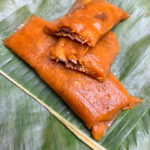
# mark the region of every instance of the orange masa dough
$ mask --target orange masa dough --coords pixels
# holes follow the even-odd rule
[[[113,27],[121,21],[126,19],[130,16],[128,14],[119,8],[108,2],[104,0],[94,0],[87,3],[86,3],[72,14],[65,16],[59,23],[54,26],[52,22],[47,23],[44,29],[48,32],[46,33],[62,36],[69,36],[71,39],[76,40],[82,43],[86,43],[90,46],[95,46],[99,39]]]
[[[141,102],[140,99],[129,97],[128,93],[121,83],[117,79],[112,73],[109,73],[108,78],[104,82],[100,82],[96,80],[85,74],[76,71],[71,69],[68,69],[63,65],[54,61],[49,58],[49,50],[54,47],[58,40],[58,38],[54,36],[51,36],[45,33],[43,29],[44,25],[48,22],[38,17],[32,15],[22,28],[21,28],[3,41],[5,46],[9,47],[10,49],[25,61],[32,67],[33,67],[43,80],[54,90],[58,93],[58,94],[73,110],[84,122],[89,129],[92,129],[93,136],[97,139],[101,138],[107,129],[108,128],[104,128],[103,132],[99,131],[101,127],[99,124],[105,125],[102,123],[105,121],[111,122],[115,118],[117,113],[121,111],[121,109],[133,106],[133,107]],[[94,132],[97,130],[96,127],[98,127],[99,136]]]
[[[58,42],[52,50],[50,50],[50,58],[55,59],[58,61],[60,61],[65,62],[66,66],[66,67],[80,71],[85,73],[95,78],[100,81],[102,81],[106,80],[106,78],[110,70],[110,68],[113,63],[113,62],[119,51],[119,47],[117,39],[115,34],[110,31],[100,39],[97,43],[95,47],[90,47],[87,45],[86,44],[82,45],[79,42],[75,41],[72,40],[67,37],[61,37]]]
[[[75,64],[79,63],[78,62],[78,59],[83,56],[85,55],[89,48],[89,46],[85,44],[83,45],[82,46],[79,42],[71,40],[70,38],[66,37],[61,37],[58,41],[54,48],[50,50],[50,51],[49,55],[51,59],[53,59],[57,61],[61,61],[66,63],[66,65],[70,62],[74,63]]]
[[[75,11],[85,4],[90,2],[91,1],[93,0],[76,0],[76,1],[72,7],[67,13],[65,16],[65,17],[71,14],[75,13]],[[53,21],[49,22],[49,24],[51,27],[52,28],[55,30],[56,30],[56,28],[61,21],[62,21],[64,17],[61,17]]]

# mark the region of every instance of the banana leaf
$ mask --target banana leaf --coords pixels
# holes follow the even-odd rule
[[[2,83],[0,89],[1,89],[0,104],[1,109],[0,118],[2,118],[0,124],[0,146],[3,149],[79,149],[91,149],[75,138],[70,132],[67,132],[64,126],[59,123],[56,119],[41,106],[37,102],[33,101],[31,97],[35,99],[63,123],[79,138],[89,146],[94,149],[123,150],[149,150],[150,144],[150,98],[150,52],[150,0],[137,0],[133,1],[129,0],[124,1],[112,0],[108,1],[121,8],[130,14],[130,18],[127,20],[118,24],[118,25],[111,30],[117,35],[120,47],[120,51],[111,69],[111,70],[123,84],[130,94],[143,99],[143,103],[131,110],[123,111],[115,120],[101,141],[97,141],[91,136],[90,132],[79,118],[75,114],[51,88],[47,84],[43,82],[33,69],[14,54],[0,42],[0,73],[3,75],[28,94],[27,95],[19,89],[0,76]],[[39,0],[37,1],[33,1],[17,10],[11,15],[0,22],[0,38],[3,39],[10,35],[17,29],[19,25],[25,22],[32,13],[50,21],[64,15],[69,10],[75,1],[63,0],[59,1]],[[11,86],[17,90],[17,94],[15,96],[11,90]],[[9,84],[8,89],[3,86],[7,83]],[[70,144],[64,142],[67,140]],[[52,127],[53,120],[55,120]]]
[[[26,4],[30,2],[32,2],[32,0],[20,0],[22,1],[18,0],[0,0],[0,21],[1,21],[15,11]]]

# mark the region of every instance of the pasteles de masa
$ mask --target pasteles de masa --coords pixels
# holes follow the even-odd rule
[[[139,99],[131,97],[123,86],[112,73],[109,73],[108,78],[104,82],[100,82],[85,74],[67,68],[60,63],[56,62],[49,58],[49,50],[54,47],[58,40],[57,37],[46,34],[43,29],[44,25],[48,22],[38,17],[32,15],[28,21],[19,29],[10,36],[3,41],[5,46],[9,47],[10,49],[30,65],[51,88],[64,100],[83,121],[88,128],[92,129],[92,133],[94,137],[98,140],[102,137],[109,126],[107,122],[111,123],[112,121],[123,108],[127,109],[133,107],[141,102]],[[103,125],[103,130],[101,130],[102,128]]]
[[[102,81],[106,80],[106,78],[110,70],[111,65],[113,64],[114,60],[117,55],[119,51],[119,47],[117,39],[115,34],[110,31],[103,36],[97,43],[95,47],[90,47],[86,44],[82,45],[78,42],[76,41],[74,41],[67,37],[61,37],[53,49],[51,49],[49,54],[50,56],[50,58],[54,59],[57,61],[61,61],[65,63],[66,67],[80,71],[85,73],[95,78],[100,81]]]
[[[50,52],[49,54],[51,59],[53,59],[57,61],[61,61],[65,63],[66,67],[80,71],[85,73],[95,78],[100,81],[102,81],[106,80],[106,78],[110,70],[110,68],[115,58],[119,51],[119,47],[117,39],[115,35],[110,31],[109,31],[96,43],[95,47],[91,47],[86,44],[82,44],[74,40],[72,40],[68,37],[61,37],[55,46]],[[66,17],[75,12],[75,8],[76,10],[84,4],[89,2],[90,1],[86,2],[82,0],[81,1],[77,1],[74,5],[65,16]],[[51,28],[55,27],[59,24],[62,19],[63,21],[63,17],[59,18],[54,21],[50,22]]]

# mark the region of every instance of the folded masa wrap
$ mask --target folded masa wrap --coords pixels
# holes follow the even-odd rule
[[[119,51],[119,47],[117,39],[115,34],[110,31],[104,35],[97,43],[95,47],[90,47],[90,49],[88,45],[85,45],[87,44],[81,45],[79,42],[71,40],[70,38],[66,37],[61,37],[58,42],[52,50],[51,49],[49,54],[51,59],[55,59],[55,60],[64,62],[66,65],[66,67],[80,71],[85,73],[95,78],[100,81],[102,81],[106,80],[106,78],[110,70],[110,68],[114,61]]]
[[[123,86],[112,73],[109,73],[108,78],[104,82],[100,82],[87,75],[65,67],[65,66],[50,59],[49,56],[49,51],[54,47],[58,40],[58,38],[54,36],[49,35],[44,32],[43,28],[47,21],[33,15],[32,15],[28,21],[20,28],[10,36],[3,41],[5,46],[9,47],[10,49],[25,61],[32,67],[33,67],[40,76],[53,90],[57,92],[60,97],[65,101],[84,122],[88,128],[92,130],[93,136],[98,140],[104,135],[109,126],[112,121],[122,109],[128,109],[133,107],[141,102],[141,100],[137,98],[129,96],[127,91]]]
[[[119,8],[108,2],[104,0],[91,0],[78,9],[72,14],[68,15],[63,18],[61,18],[61,21],[56,23],[55,21],[47,23],[44,29],[48,32],[46,33],[62,36],[69,36],[71,39],[76,40],[82,43],[86,43],[90,46],[95,46],[98,40],[113,27],[119,22],[128,18],[129,16],[128,14]]]

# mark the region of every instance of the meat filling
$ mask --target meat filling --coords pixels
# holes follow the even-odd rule
[[[71,38],[72,40],[76,40],[81,43],[82,43],[82,44],[86,42],[82,36],[72,31],[70,31],[72,30],[66,27],[62,27],[59,31],[57,31],[56,35],[59,36],[67,36]]]

